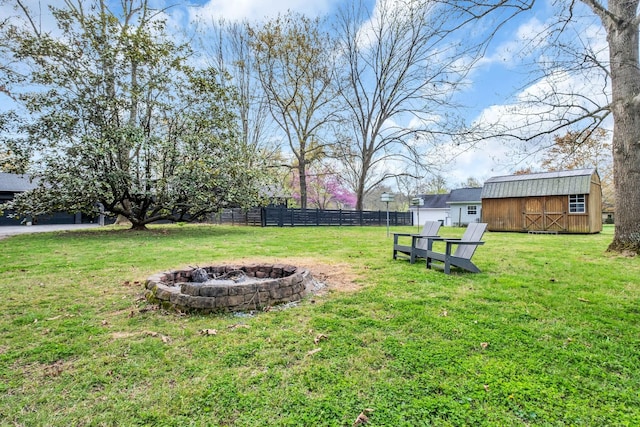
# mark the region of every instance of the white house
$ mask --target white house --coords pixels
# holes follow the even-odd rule
[[[453,190],[447,194],[429,194],[417,196],[424,202],[421,206],[412,206],[410,209],[413,215],[413,220],[414,224],[424,224],[425,221],[440,221],[445,225],[466,225],[472,222],[479,222],[481,217],[481,198],[482,188],[462,188]]]
[[[451,191],[449,200],[446,202],[449,206],[449,216],[451,221],[451,225],[463,226],[475,222],[481,222],[482,201],[481,197],[482,193],[482,188],[460,188]]]
[[[413,216],[413,223],[419,225],[423,224],[427,221],[440,221],[444,224],[446,224],[446,220],[448,216],[449,207],[446,202],[449,200],[449,194],[427,194],[425,195],[419,195],[418,198],[422,200],[422,205],[418,206],[411,206],[410,210]]]

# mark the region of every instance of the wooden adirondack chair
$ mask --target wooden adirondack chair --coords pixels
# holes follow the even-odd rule
[[[426,249],[427,240],[422,240],[427,237],[437,237],[441,225],[441,221],[426,221],[420,234],[402,233],[394,233],[393,259],[397,259],[399,253],[410,258],[412,264],[415,261],[412,248],[416,244],[416,238],[421,239],[421,248]],[[399,237],[412,237],[412,245],[404,245],[399,243]]]
[[[450,274],[451,265],[461,269],[476,273],[480,272],[479,268],[470,261],[477,247],[485,243],[480,241],[487,227],[487,223],[472,223],[468,225],[461,239],[454,239],[438,237],[434,238],[427,238],[426,259],[426,267],[431,268],[434,260],[439,261],[444,263],[444,273]],[[433,248],[433,243],[437,241],[442,241],[446,243],[445,253],[434,252]],[[452,253],[452,246],[457,245],[455,252]]]

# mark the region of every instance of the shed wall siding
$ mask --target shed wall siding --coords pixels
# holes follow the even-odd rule
[[[483,199],[482,204],[482,221],[488,224],[488,231],[523,231],[522,217],[523,207],[523,201],[519,198],[507,198],[505,199]]]
[[[582,214],[568,214],[568,196],[550,196],[548,197],[512,198],[502,199],[483,199],[482,221],[487,223],[489,231],[512,231],[516,232],[533,231],[555,231],[563,233],[593,233],[601,231],[601,227],[599,211],[594,208],[598,201],[591,202],[592,196],[587,196],[588,213]]]

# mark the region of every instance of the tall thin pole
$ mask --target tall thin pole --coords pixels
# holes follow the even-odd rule
[[[389,203],[387,200],[386,205],[386,216],[387,234],[387,239],[390,235],[389,230]]]

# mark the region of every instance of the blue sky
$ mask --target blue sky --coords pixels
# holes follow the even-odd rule
[[[545,23],[555,18],[554,0],[538,0],[533,10],[520,15],[503,27],[476,68],[469,76],[466,88],[457,95],[457,99],[466,105],[465,115],[468,121],[478,120],[507,122],[512,121],[513,100],[528,92],[535,92],[536,86],[526,86],[531,77],[525,64],[529,63],[541,53],[531,47],[535,39],[545,27]],[[194,0],[187,1],[170,0],[149,0],[154,8],[162,8],[172,5],[166,12],[170,22],[179,27],[192,28],[194,19],[205,23],[220,19],[259,21],[290,10],[312,16],[331,16],[346,0]],[[471,177],[483,181],[493,176],[508,174],[520,168],[530,166],[535,168],[536,164],[532,157],[517,164],[511,145],[495,140],[487,142],[461,154],[444,175],[450,185],[456,185]],[[36,5],[40,2],[46,4],[46,0],[24,0],[27,4]],[[580,84],[569,79],[563,83],[569,86]],[[373,8],[377,0],[367,0],[366,4]],[[47,25],[48,17],[43,15],[43,26]],[[48,0],[48,2],[55,4],[60,0]],[[7,13],[0,7],[0,15]]]
[[[531,68],[529,64],[543,54],[533,47],[542,42],[539,36],[557,16],[556,0],[537,0],[533,10],[521,14],[506,24],[499,32],[475,70],[469,75],[467,87],[457,95],[457,99],[466,106],[465,115],[470,122],[477,120],[499,123],[515,123],[518,119],[513,113],[515,99],[522,99],[527,96],[533,96],[548,85],[544,80],[535,85],[526,85],[531,79]],[[345,0],[233,0],[200,0],[191,4],[197,7],[188,8],[190,16],[217,18],[259,20],[292,10],[312,16],[331,16]],[[459,155],[445,176],[451,186],[460,183],[471,177],[483,181],[493,176],[509,174],[518,169],[527,167],[536,168],[537,162],[535,157],[520,158],[515,156],[513,143],[494,139],[480,145],[474,150],[469,150]],[[563,87],[591,90],[569,76],[560,83]],[[373,8],[377,0],[369,0],[367,4]],[[593,36],[605,42],[603,33]],[[575,14],[581,13],[580,6],[576,6]]]

